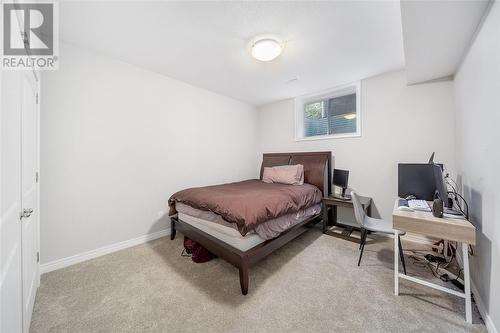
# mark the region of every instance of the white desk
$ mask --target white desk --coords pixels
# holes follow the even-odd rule
[[[397,210],[398,200],[396,200],[393,215],[393,229],[395,230],[394,245],[394,278],[395,282],[394,291],[397,297],[399,293],[399,278],[401,278],[433,288],[465,299],[466,321],[472,323],[471,299],[468,244],[475,245],[475,235],[476,229],[470,222],[463,218],[454,218],[450,217],[438,218],[434,217],[431,212],[415,211],[413,212]],[[464,292],[460,292],[430,282],[422,279],[400,273],[398,265],[399,263],[398,230],[408,232],[424,235],[435,238],[460,242],[462,248],[463,258]]]

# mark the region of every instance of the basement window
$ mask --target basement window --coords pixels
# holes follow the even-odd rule
[[[308,140],[351,137],[360,136],[361,131],[360,126],[360,83],[358,82],[329,90],[299,97],[295,101],[295,120],[296,140]]]

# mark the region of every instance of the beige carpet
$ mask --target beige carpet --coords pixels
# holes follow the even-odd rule
[[[393,295],[393,256],[391,239],[372,236],[367,244],[361,267],[357,267],[358,244],[321,234],[320,229],[313,229],[273,254],[250,271],[250,287],[248,296],[241,296],[237,270],[220,258],[204,264],[194,264],[189,258],[181,257],[182,234],[174,241],[164,238],[43,275],[36,301],[30,332],[279,332],[487,332],[474,305],[472,326],[464,321],[464,306],[461,299],[405,281],[401,281],[399,298]],[[427,269],[412,264],[412,259],[406,258],[409,273],[433,277]],[[415,247],[410,243],[402,243],[405,248]]]

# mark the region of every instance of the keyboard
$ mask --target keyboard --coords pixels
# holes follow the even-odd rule
[[[408,200],[408,207],[409,207],[415,210],[427,211],[431,211],[431,209],[426,200]]]

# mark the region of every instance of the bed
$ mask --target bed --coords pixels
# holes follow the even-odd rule
[[[206,202],[183,200],[182,195],[174,194],[169,202],[171,209],[171,240],[175,239],[177,231],[199,243],[213,253],[238,268],[242,295],[248,294],[249,280],[249,269],[262,259],[308,230],[312,225],[321,220],[322,209],[317,199],[318,193],[322,197],[331,194],[331,152],[302,152],[298,153],[264,153],[259,177],[262,179],[264,167],[301,164],[304,166],[304,186],[290,185],[267,184],[259,180],[250,180],[241,182],[187,190],[189,194],[203,198],[203,195],[212,194],[205,197]],[[223,190],[239,199],[239,207],[235,207],[233,211],[227,207],[214,206],[210,199],[213,193],[218,194]],[[272,216],[268,208],[260,207],[267,200],[275,200],[281,209]],[[240,215],[251,216],[257,223],[249,225]],[[265,221],[265,217],[272,217]],[[247,202],[247,205],[240,202]]]

